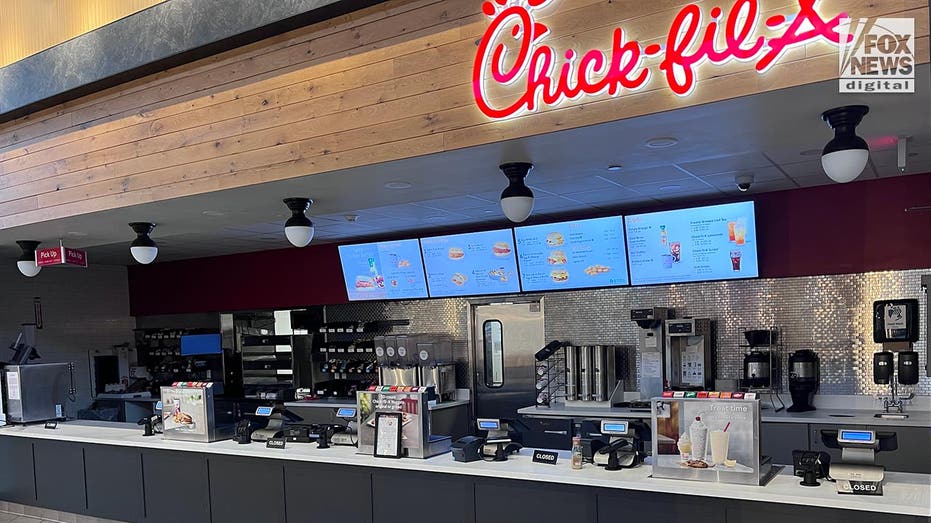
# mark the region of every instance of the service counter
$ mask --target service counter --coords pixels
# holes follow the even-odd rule
[[[918,523],[931,521],[931,491],[928,474],[888,473],[883,497],[838,495],[831,483],[805,489],[785,470],[764,487],[710,484],[689,481],[650,479],[650,466],[613,472],[588,465],[580,471],[570,470],[568,453],[562,452],[556,465],[532,463],[529,448],[505,462],[456,463],[448,453],[428,459],[392,459],[358,455],[352,447],[318,449],[312,444],[290,444],[284,449],[270,449],[259,443],[240,445],[232,441],[205,444],[163,440],[159,436],[145,438],[136,425],[88,422],[64,422],[52,431],[39,426],[0,428],[0,458],[5,465],[0,481],[0,498],[11,502],[123,521],[213,523],[304,521],[308,519],[382,523],[427,520],[476,523],[483,522],[534,523],[573,521],[592,523],[635,521],[641,523],[678,521],[727,523],[805,521],[857,523],[861,522]]]
[[[761,413],[761,441],[763,454],[772,457],[776,463],[791,463],[792,451],[796,449],[808,449],[828,452],[835,459],[839,459],[840,451],[826,446],[822,440],[821,431],[840,427],[881,431],[893,431],[897,434],[899,449],[894,452],[877,453],[877,463],[892,471],[931,474],[931,411],[909,411],[906,419],[887,419],[874,417],[876,410],[862,409],[820,409],[804,413],[777,412],[766,408]],[[519,409],[518,413],[535,434],[531,434],[531,442],[555,448],[569,448],[569,436],[573,431],[571,423],[587,419],[640,419],[649,424],[651,416],[649,409],[614,408],[596,405],[588,406],[568,406],[544,407],[531,406]]]

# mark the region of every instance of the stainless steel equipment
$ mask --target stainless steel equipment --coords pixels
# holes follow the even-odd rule
[[[619,377],[618,372],[619,358],[623,358],[621,347],[610,345],[591,345],[589,346],[569,346],[565,347],[566,355],[566,399],[573,400],[603,402],[609,400],[617,385]]]
[[[714,384],[716,351],[713,333],[713,322],[709,319],[692,319],[668,320],[666,324],[666,348],[664,366],[665,379],[667,388],[674,390],[691,390],[712,389]]]
[[[233,438],[235,423],[231,410],[217,408],[215,395],[222,394],[222,383],[202,383],[178,382],[169,387],[161,387],[160,392],[162,406],[163,435],[164,439],[203,442],[211,442]]]
[[[583,401],[590,401],[592,398],[592,385],[593,363],[593,346],[583,346],[578,349],[580,349],[580,371],[579,375],[580,383],[580,394],[579,399]]]
[[[312,347],[313,334],[300,336],[278,335],[243,335],[241,342],[244,392],[246,397],[276,400],[291,400],[295,389],[302,386],[310,386],[311,374],[309,353]]]
[[[391,392],[385,386],[382,390],[357,391],[358,435],[358,453],[372,455],[375,449],[375,438],[377,414],[381,412],[401,412],[403,417],[401,430],[403,435],[401,444],[403,457],[418,458],[426,458],[449,451],[452,443],[451,436],[432,435],[426,390],[418,390],[403,392]]]
[[[664,335],[664,322],[674,317],[673,310],[663,307],[652,307],[654,308],[636,309],[631,310],[631,320],[637,323],[640,328],[639,335],[639,349],[641,357],[639,387],[641,398],[647,400],[661,395],[664,389],[663,360],[666,350],[666,339]]]
[[[443,364],[445,365],[425,366],[419,367],[419,384],[422,386],[435,388],[437,402],[449,401],[455,399],[456,393],[456,374],[455,365],[451,364]]]
[[[471,341],[474,354],[474,373],[475,417],[511,420],[517,418],[517,409],[535,404],[535,353],[546,344],[544,337],[544,312],[542,299],[495,304],[473,304],[472,311]]]
[[[788,408],[788,412],[803,412],[816,410],[812,403],[813,397],[819,386],[820,380],[820,371],[819,358],[814,351],[805,349],[794,352],[789,356],[789,390],[792,400],[792,405]]]
[[[420,367],[383,367],[379,369],[379,384],[387,386],[419,386]]]
[[[579,377],[580,365],[580,354],[576,347],[570,346],[565,347],[566,383],[566,399],[571,401],[580,399],[580,381]]]
[[[38,422],[65,417],[64,408],[67,400],[75,394],[72,363],[45,363],[44,364],[10,365],[4,369],[4,393],[6,406],[7,422],[14,423],[27,423]]]

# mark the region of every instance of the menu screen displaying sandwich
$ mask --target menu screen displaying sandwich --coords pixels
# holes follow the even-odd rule
[[[441,297],[509,293],[516,293],[520,290],[516,259],[513,249],[513,236],[510,229],[425,238],[420,239],[430,297]]]
[[[351,245],[342,245],[338,247],[347,294],[350,301],[423,298],[427,297],[427,291],[418,239],[405,240]]]
[[[539,291],[628,285],[629,281],[624,243],[623,219],[618,216],[515,228],[521,284],[524,291]]]
[[[628,216],[625,221],[631,281],[635,285],[685,282],[755,277],[759,276],[754,206],[753,202],[737,203]]]

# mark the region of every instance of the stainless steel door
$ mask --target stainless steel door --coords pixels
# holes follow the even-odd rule
[[[475,394],[475,417],[515,419],[519,408],[535,405],[534,370],[534,355],[544,344],[544,318],[542,300],[520,302],[493,304],[473,304],[472,309],[472,334],[475,374],[473,390]]]

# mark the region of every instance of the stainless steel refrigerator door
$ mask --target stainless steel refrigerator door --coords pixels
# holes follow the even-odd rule
[[[534,405],[536,392],[534,385],[535,377],[534,355],[544,344],[544,316],[542,300],[496,304],[472,304],[472,342],[475,366],[474,385],[476,416],[486,418],[515,419],[519,408]]]

